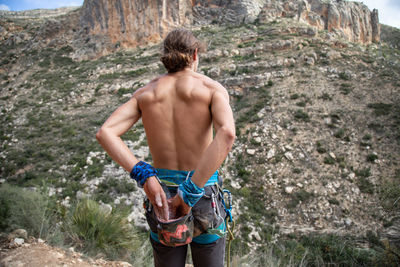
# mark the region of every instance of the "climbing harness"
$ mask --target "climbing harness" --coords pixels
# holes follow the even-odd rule
[[[232,195],[230,191],[222,188],[222,182],[216,182],[207,188],[207,194],[203,194],[203,197],[198,205],[191,210],[189,214],[181,217],[166,221],[159,219],[155,214],[153,207],[148,199],[145,200],[146,218],[149,224],[151,231],[151,237],[167,246],[175,247],[187,244],[192,242],[193,238],[198,238],[202,236],[217,236],[216,239],[228,237],[227,250],[227,267],[231,267],[231,261],[230,257],[231,249],[231,243],[234,239],[234,232],[235,222],[232,216]],[[166,193],[168,199],[172,196],[177,193],[178,185],[171,184],[167,181],[161,180],[156,176],[158,181]],[[207,207],[209,207],[214,211],[210,213],[203,210]],[[189,178],[190,171],[185,180],[186,182]],[[207,217],[213,214],[215,214],[211,217]]]

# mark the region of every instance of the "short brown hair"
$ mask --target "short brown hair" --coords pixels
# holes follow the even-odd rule
[[[191,65],[193,61],[193,54],[197,48],[198,52],[203,52],[205,48],[204,44],[197,39],[191,32],[185,29],[181,28],[180,29],[176,29],[170,32],[164,40],[163,43],[163,53],[161,57],[161,60],[168,72],[169,73],[177,72]]]

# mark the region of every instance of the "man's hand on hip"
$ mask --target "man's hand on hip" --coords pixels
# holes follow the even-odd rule
[[[153,176],[148,178],[143,187],[144,190],[148,198],[152,204],[154,208],[155,212],[158,217],[162,219],[167,220],[169,219],[168,210],[168,204],[167,200],[166,195],[157,179]]]

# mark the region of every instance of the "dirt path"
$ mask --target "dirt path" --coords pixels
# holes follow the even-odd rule
[[[34,267],[71,267],[75,266],[84,267],[101,267],[105,266],[110,267],[131,267],[132,265],[126,262],[116,261],[108,261],[101,259],[94,260],[89,258],[84,258],[81,253],[65,251],[59,248],[52,247],[36,240],[32,240],[27,243],[25,243],[20,246],[14,247],[8,242],[2,242],[0,249],[0,267],[23,267],[27,266]]]

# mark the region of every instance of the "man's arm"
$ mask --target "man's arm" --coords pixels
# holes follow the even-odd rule
[[[212,142],[205,151],[201,157],[191,181],[200,187],[203,187],[207,181],[223,162],[231,149],[235,139],[235,127],[232,110],[229,104],[229,96],[225,88],[218,84],[218,88],[213,94],[211,102],[211,110],[214,128],[215,132],[215,136]]]
[[[130,172],[135,164],[139,162],[137,159],[122,140],[121,136],[126,132],[140,119],[141,115],[136,98],[132,97],[130,100],[118,108],[106,121],[97,133],[96,137],[98,141],[104,149],[110,156],[110,157],[126,170]]]
[[[97,133],[96,137],[98,141],[111,158],[126,170],[130,172],[135,165],[139,162],[138,160],[123,141],[122,142],[121,136],[126,132],[138,121],[141,116],[141,113],[138,105],[137,100],[134,96],[127,102],[118,108],[106,121]],[[143,187],[148,198],[155,208],[156,212],[162,218],[168,219],[168,206],[166,196],[161,186],[154,176],[147,179]]]

